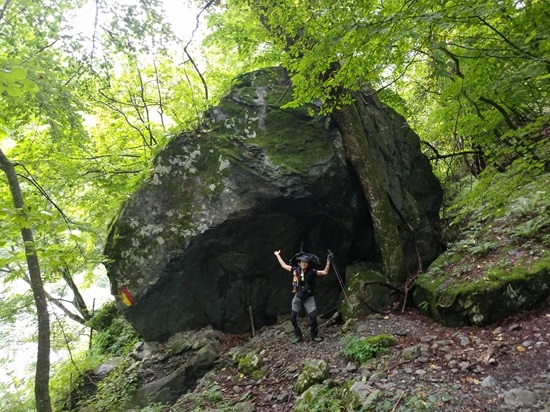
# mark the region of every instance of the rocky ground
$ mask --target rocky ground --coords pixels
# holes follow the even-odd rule
[[[291,411],[300,395],[293,390],[305,358],[322,359],[330,366],[329,380],[336,387],[350,381],[364,382],[363,388],[368,392],[378,392],[379,396],[369,410],[382,411],[550,411],[550,308],[546,305],[543,309],[515,316],[498,325],[482,328],[465,327],[449,328],[437,324],[413,310],[402,313],[369,316],[348,326],[329,322],[319,327],[325,341],[318,343],[312,342],[306,337],[305,341],[297,345],[290,344],[290,326],[287,321],[258,331],[255,337],[226,335],[223,340],[224,348],[215,368],[204,377],[193,394],[182,397],[170,410],[175,411]],[[365,365],[355,365],[341,353],[343,335],[350,334],[365,337],[382,333],[392,334],[398,342],[386,354]],[[256,349],[262,358],[263,377],[255,379],[242,374],[231,360],[230,353],[240,346]]]

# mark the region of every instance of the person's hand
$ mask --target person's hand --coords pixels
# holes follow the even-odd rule
[[[281,250],[277,250],[273,252],[275,253],[274,254],[278,256],[279,255],[280,255]]]

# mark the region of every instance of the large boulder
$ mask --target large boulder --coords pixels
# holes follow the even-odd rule
[[[458,276],[451,270],[442,271],[442,266],[448,263],[455,264],[457,257],[446,252],[439,257],[428,270],[418,278],[413,297],[416,304],[422,312],[444,325],[453,327],[467,325],[482,326],[500,321],[519,312],[540,307],[550,297],[550,252],[530,268],[508,266],[506,269],[494,268],[486,271],[483,277]]]
[[[281,269],[272,252],[280,249],[287,260],[300,249],[319,254],[323,264],[326,248],[333,249],[342,275],[349,260],[375,261],[379,259],[367,205],[356,176],[348,164],[339,132],[328,118],[315,115],[316,105],[296,109],[280,109],[291,97],[288,76],[283,69],[273,68],[250,73],[237,78],[229,95],[207,113],[208,131],[181,135],[170,140],[156,158],[151,175],[125,204],[111,226],[105,249],[112,291],[126,317],[146,340],[163,339],[179,331],[210,325],[229,332],[250,331],[252,319],[256,327],[275,321],[277,316],[288,312],[292,295],[290,274]],[[381,171],[393,201],[415,230],[421,259],[425,264],[435,259],[439,251],[439,240],[435,229],[441,194],[441,189],[419,147],[418,138],[395,113],[371,98],[368,109],[373,115],[363,114],[370,139],[376,142]],[[341,287],[333,274],[319,280],[316,296],[319,314],[334,309]],[[416,252],[407,247],[407,259],[412,270],[417,263]],[[410,236],[396,213],[404,244]]]

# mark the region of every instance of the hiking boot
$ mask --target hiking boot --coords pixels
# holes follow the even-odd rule
[[[323,341],[323,338],[319,336],[316,334],[312,334],[311,339],[311,340],[315,342],[319,342]]]
[[[303,341],[303,337],[301,331],[300,332],[299,330],[294,332],[294,337],[291,341],[291,343],[296,344],[297,344]]]

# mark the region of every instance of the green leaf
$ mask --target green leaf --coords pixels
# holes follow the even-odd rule
[[[11,69],[11,74],[14,80],[22,80],[26,78],[27,77],[27,73],[26,70],[20,67],[16,67],[16,68]]]
[[[39,88],[37,84],[33,81],[29,79],[25,79],[21,81],[22,87],[23,85],[23,90],[31,93],[35,93],[39,91]]]
[[[19,85],[15,84],[9,84],[5,89],[5,90],[9,96],[14,97],[21,97],[24,93],[24,91]]]
[[[535,29],[530,32],[530,33],[525,39],[525,43],[529,43],[537,34],[537,30]]]

